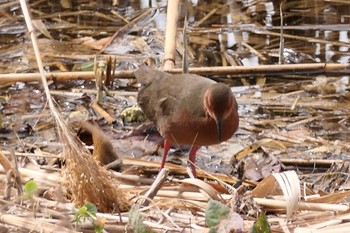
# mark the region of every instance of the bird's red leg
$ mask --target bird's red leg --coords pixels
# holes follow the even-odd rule
[[[190,151],[189,156],[189,161],[191,162],[190,166],[193,174],[194,176],[195,178],[196,176],[196,172],[194,164],[195,162],[196,157],[196,153],[198,149],[198,146],[197,145],[193,145]]]
[[[164,151],[161,163],[160,169],[164,168],[165,162],[166,162],[166,158],[170,149],[171,145],[171,143],[167,140],[165,138],[164,143]]]

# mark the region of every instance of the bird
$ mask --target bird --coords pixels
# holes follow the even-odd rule
[[[239,125],[238,105],[234,96],[229,86],[195,74],[170,74],[142,64],[134,73],[137,80],[142,86],[138,93],[137,102],[141,109],[148,119],[154,122],[158,130],[164,139],[164,151],[160,167],[162,169],[165,165],[167,155],[172,145],[192,145],[189,155],[190,167],[195,178],[196,172],[194,165],[197,151],[200,146],[206,146],[218,144],[231,138],[236,131]]]

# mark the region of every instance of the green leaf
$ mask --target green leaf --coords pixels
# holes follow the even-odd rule
[[[35,180],[31,180],[27,182],[24,187],[25,195],[28,199],[32,199],[33,198],[35,193],[37,192],[38,186],[37,182],[33,181]]]
[[[85,203],[82,207],[75,211],[72,212],[76,215],[74,215],[73,222],[79,222],[83,220],[84,222],[86,218],[88,218],[92,220],[90,221],[94,221],[96,220],[97,208],[94,204],[90,203]]]
[[[210,200],[206,209],[205,213],[205,217],[206,223],[208,227],[212,227],[215,226],[220,223],[221,220],[227,217],[230,211],[230,209],[225,205],[220,202],[214,200]]]
[[[82,218],[86,218],[87,216],[87,207],[84,205],[75,212],[75,215],[73,219],[73,222],[80,222]]]
[[[84,205],[87,209],[87,214],[88,212],[91,216],[96,217],[97,212],[97,208],[94,204],[90,203],[87,203]]]
[[[261,212],[260,211],[258,218],[254,224],[253,227],[253,233],[271,233],[271,230],[266,216],[265,213]]]

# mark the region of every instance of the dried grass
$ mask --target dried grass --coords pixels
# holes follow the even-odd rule
[[[123,212],[128,210],[130,206],[127,193],[124,191],[118,188],[119,182],[110,173],[107,169],[101,166],[95,161],[88,150],[84,147],[82,145],[71,132],[66,131],[62,137],[62,140],[64,144],[63,154],[65,155],[65,166],[63,172],[64,175],[62,181],[73,201],[78,205],[82,205],[87,202],[94,203],[101,212]],[[71,135],[67,138],[67,133]]]

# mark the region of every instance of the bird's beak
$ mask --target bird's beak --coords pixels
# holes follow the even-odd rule
[[[222,140],[222,129],[223,121],[221,117],[219,118],[217,118],[216,121],[217,128],[218,138],[219,144]]]

